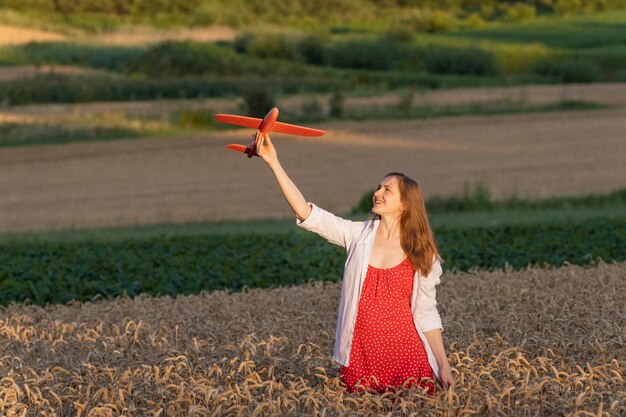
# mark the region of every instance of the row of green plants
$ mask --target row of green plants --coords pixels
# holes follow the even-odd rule
[[[314,93],[368,91],[380,92],[406,87],[423,90],[434,89],[531,84],[546,82],[539,78],[528,78],[504,79],[500,77],[485,77],[450,75],[438,75],[426,73],[408,73],[356,70],[349,72],[324,73],[301,77],[297,75],[258,77],[254,75],[238,76],[195,76],[164,78],[132,78],[112,77],[104,75],[80,75],[48,74],[29,79],[0,82],[0,103],[4,105],[18,105],[48,103],[75,103],[105,101],[122,101],[197,98],[234,97],[244,97],[249,94],[263,94],[271,96],[306,93]]]
[[[388,71],[395,70],[444,74],[497,75],[501,72],[493,54],[476,48],[460,48],[411,45],[391,39],[366,39],[334,42],[330,43],[315,35],[295,37],[287,33],[267,32],[260,35],[245,35],[235,41],[233,46],[185,41],[167,41],[143,50],[137,47],[101,46],[63,42],[35,42],[15,47],[7,47],[0,54],[0,59],[7,63],[15,63],[41,65],[70,65],[109,70],[129,74],[141,74],[159,78],[198,75],[214,75],[225,76],[246,75],[271,76],[292,74],[303,75],[319,73],[319,69],[307,68],[305,64],[338,68]]]
[[[373,38],[338,40],[332,41],[324,36],[314,35],[299,36],[289,33],[269,32],[246,33],[234,42],[235,49],[240,53],[267,58],[278,58],[315,65],[352,69],[356,68],[378,70],[422,71],[436,73],[470,74],[482,76],[500,74],[501,70],[494,54],[476,47],[446,47],[431,45],[420,45],[385,36]]]
[[[53,75],[43,75],[33,79],[16,80],[8,82],[0,82],[0,102],[12,105],[43,103],[72,103],[106,101],[120,101],[222,97],[232,97],[241,96],[249,91],[265,91],[271,84],[272,94],[294,94],[306,92],[327,92],[335,88],[336,83],[324,79],[308,78],[305,84],[298,78],[260,78],[251,76],[247,77],[186,77],[162,79],[140,78],[136,79],[86,75]]]
[[[550,39],[560,39],[558,30],[542,36],[532,32],[522,43],[512,38],[497,39],[503,35],[496,29],[455,33],[450,35],[415,38],[414,34],[397,29],[375,36],[332,37],[317,33],[308,34],[286,31],[260,31],[244,33],[233,42],[234,49],[248,56],[267,58],[276,58],[319,66],[338,68],[361,68],[385,71],[420,71],[441,74],[468,74],[480,76],[497,75],[532,74],[561,82],[586,82],[615,77],[623,69],[626,62],[626,53],[618,48],[602,49],[604,45],[618,45],[626,40],[626,24],[618,25],[619,29],[606,29],[604,25],[588,28],[586,38],[570,43],[569,48],[550,47]],[[590,40],[593,39],[593,48],[588,47]]]
[[[563,196],[538,199],[523,198],[515,193],[505,199],[495,200],[485,183],[478,183],[473,186],[466,182],[463,193],[459,196],[451,196],[447,197],[433,196],[425,201],[427,212],[431,214],[469,212],[487,212],[513,210],[550,210],[557,209],[564,210],[580,208],[591,209],[596,209],[617,206],[626,206],[626,189],[619,189],[606,194],[592,194],[580,196]],[[356,215],[371,212],[374,189],[365,193],[350,213]]]
[[[325,111],[320,100],[311,99],[303,103],[299,112],[291,110],[284,112],[284,120],[288,119],[295,123],[300,122],[322,122],[331,119],[358,120],[380,120],[421,119],[444,117],[471,116],[492,116],[525,113],[523,114],[559,111],[582,111],[606,109],[610,106],[589,102],[573,100],[564,100],[552,103],[540,105],[530,104],[522,100],[503,100],[492,102],[467,104],[427,106],[415,104],[415,100],[411,100],[412,94],[404,92],[400,94],[396,103],[385,106],[375,105],[370,107],[350,108],[336,101],[336,96],[331,96],[329,100],[329,110]]]
[[[290,233],[187,236],[182,237],[135,239],[107,242],[4,243],[0,245],[0,304],[28,301],[35,304],[64,303],[74,300],[86,301],[101,297],[108,298],[125,294],[132,296],[142,293],[157,295],[177,295],[224,289],[238,290],[244,287],[269,287],[299,284],[311,279],[336,281],[340,279],[345,256],[343,250],[310,233],[298,230]],[[580,223],[570,222],[529,225],[447,229],[442,226],[434,231],[444,259],[444,270],[458,270],[506,268],[520,269],[532,265],[592,264],[599,259],[606,261],[626,261],[626,219],[593,219]]]
[[[3,47],[0,51],[0,62],[10,64],[57,65],[69,65],[100,69],[128,74],[140,73],[152,76],[169,77],[174,76],[211,74],[216,75],[244,75],[248,74],[267,75],[297,71],[302,71],[302,66],[296,66],[288,62],[276,62],[238,54],[233,48],[211,42],[167,41],[148,47],[107,45],[56,41],[58,42],[31,42],[23,45]]]
[[[537,53],[527,58],[527,64],[511,63],[510,51],[500,57],[493,51],[471,46],[447,46],[440,44],[419,44],[403,41],[385,36],[331,41],[329,37],[313,34],[308,35],[286,32],[245,33],[231,44],[202,43],[187,41],[167,41],[142,50],[138,47],[100,46],[62,42],[37,42],[15,47],[6,47],[0,51],[0,62],[41,65],[73,65],[119,72],[128,75],[139,74],[160,78],[201,75],[228,76],[242,75],[273,76],[286,75],[304,77],[324,74],[326,69],[334,68],[351,70],[394,71],[417,73],[470,75],[480,77],[500,76],[510,72],[533,75],[555,82],[589,82],[618,77],[626,59],[626,54],[615,55],[615,51],[590,55],[571,51],[557,54]]]
[[[4,124],[0,124],[0,147],[65,143],[83,141],[116,139],[119,138],[130,138],[143,136],[146,133],[133,129],[114,127],[90,126],[73,126],[66,124],[62,125],[44,124],[25,124],[8,123]]]
[[[415,89],[428,89],[531,84],[562,82],[586,82],[602,80],[602,73],[598,64],[590,61],[543,61],[535,67],[534,74],[511,77],[505,77],[497,71],[490,71],[490,60],[480,60],[481,53],[472,54],[468,49],[459,54],[438,52],[430,71],[398,71],[387,69],[366,69],[367,65],[364,61],[352,62],[353,68],[339,68],[315,67],[273,58],[260,64],[258,59],[249,66],[236,64],[247,60],[222,61],[210,59],[199,54],[187,55],[183,46],[180,55],[169,45],[170,53],[154,54],[155,59],[136,59],[132,65],[138,71],[146,71],[144,75],[116,76],[93,74],[74,75],[60,74],[45,74],[33,79],[0,82],[0,103],[15,105],[45,103],[62,103],[220,97],[240,96],[251,90],[262,90],[272,94],[291,94],[307,92],[351,91],[384,91],[407,87]],[[618,78],[625,74],[611,73]],[[250,70],[257,67],[257,73]],[[343,59],[350,60],[347,54]]]

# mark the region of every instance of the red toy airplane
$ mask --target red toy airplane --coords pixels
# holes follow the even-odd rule
[[[258,129],[258,134],[262,135],[271,132],[275,132],[303,136],[313,136],[311,137],[321,136],[325,133],[324,131],[280,122],[276,122],[279,112],[278,108],[274,107],[267,114],[263,119],[227,114],[218,114],[214,116],[216,120],[224,123],[251,128]],[[226,148],[247,154],[250,159],[253,156],[259,156],[256,150],[256,134],[252,140],[251,144],[247,147],[243,145],[233,144],[229,144]]]

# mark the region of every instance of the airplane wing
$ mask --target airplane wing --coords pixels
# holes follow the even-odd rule
[[[217,120],[224,123],[245,127],[256,129],[259,128],[263,119],[241,116],[232,115],[228,114],[218,114],[213,117]]]
[[[300,136],[321,136],[325,134],[325,132],[321,130],[305,127],[279,122],[275,122],[269,131]],[[226,114],[218,114],[213,117],[219,121],[225,123],[249,128],[258,129],[263,121],[263,119],[241,116]]]
[[[271,129],[272,132],[303,136],[322,136],[325,132],[321,130],[306,127],[298,126],[280,122],[275,122]]]
[[[243,145],[234,144],[230,144],[226,147],[229,149],[244,153],[246,152],[247,147]]]

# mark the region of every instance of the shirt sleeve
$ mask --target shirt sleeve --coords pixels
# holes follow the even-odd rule
[[[419,292],[416,304],[413,312],[415,320],[424,333],[436,329],[443,330],[442,322],[437,309],[436,292],[436,287],[440,282],[440,278],[443,271],[439,259],[436,259],[428,276],[420,278]]]
[[[302,221],[296,218],[296,224],[300,227],[312,232],[316,233],[331,243],[347,248],[352,238],[352,234],[358,222],[347,220],[333,214],[309,202],[308,204],[312,209],[308,217]]]

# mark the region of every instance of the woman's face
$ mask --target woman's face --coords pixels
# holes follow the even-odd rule
[[[374,194],[372,212],[379,215],[398,215],[402,207],[399,185],[397,177],[393,176],[389,176],[384,178],[377,188]]]

